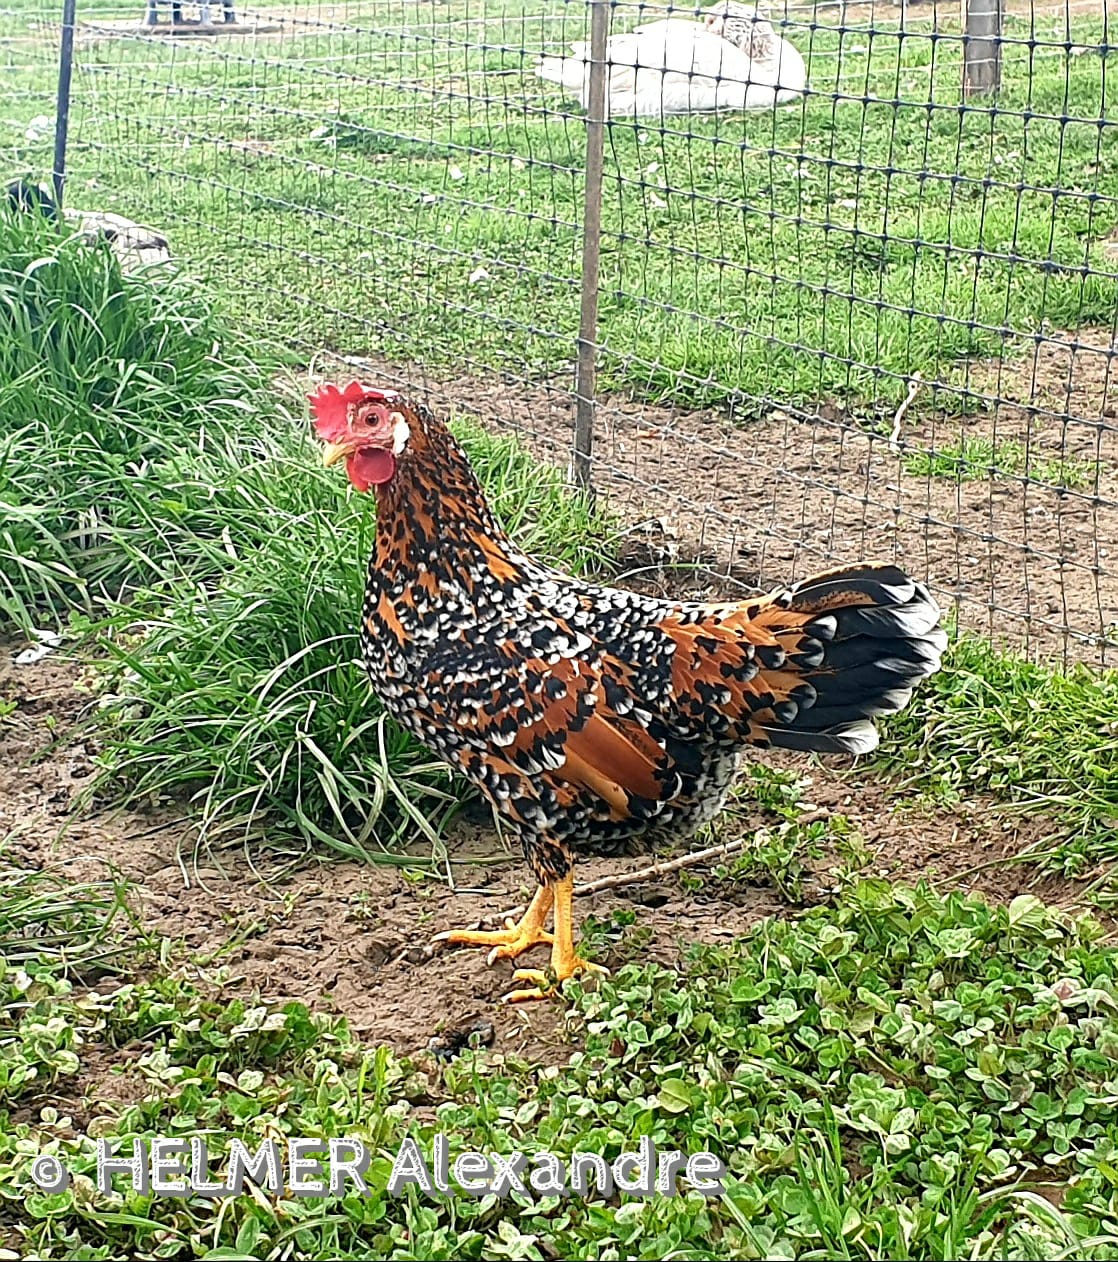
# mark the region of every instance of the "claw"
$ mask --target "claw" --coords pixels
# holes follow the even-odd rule
[[[548,944],[552,949],[549,970],[521,969],[514,971],[513,980],[531,984],[512,990],[503,996],[503,1003],[527,1002],[553,996],[561,984],[576,974],[595,974],[608,977],[608,969],[581,959],[575,951],[571,909],[574,876],[569,872],[563,878],[548,885],[540,885],[520,923],[507,919],[503,931],[444,931],[435,936],[435,941],[490,947],[486,963],[490,965],[501,959],[515,958],[535,945]],[[544,927],[554,905],[555,913],[555,933],[548,932]]]
[[[446,931],[435,936],[434,941],[443,941],[458,945],[491,946],[486,960],[489,965],[500,959],[517,957],[534,946],[553,943],[553,936],[549,931],[537,930],[528,933],[520,926],[514,924],[505,930],[493,931]]]
[[[501,1001],[508,1004],[534,1001],[554,996],[563,982],[577,975],[595,975],[609,977],[609,969],[577,957],[570,961],[572,970],[559,977],[548,971],[533,969],[516,969],[513,974],[513,980],[532,984],[531,988],[517,988],[503,995]]]
[[[500,959],[515,958],[538,944],[552,945],[554,935],[542,927],[551,908],[552,898],[542,886],[519,924],[510,918],[506,919],[504,929],[493,931],[456,930],[442,932],[434,936],[434,941],[463,945],[487,946],[491,948],[486,958],[489,965]]]

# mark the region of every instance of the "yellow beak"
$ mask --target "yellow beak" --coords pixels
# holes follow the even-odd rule
[[[323,466],[329,468],[347,458],[351,454],[352,448],[345,444],[326,443],[323,458]]]

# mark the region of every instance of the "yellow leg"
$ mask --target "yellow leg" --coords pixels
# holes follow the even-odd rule
[[[434,940],[466,945],[491,946],[487,961],[490,965],[501,958],[515,958],[535,945],[553,943],[553,935],[544,928],[554,902],[554,894],[549,886],[539,886],[520,923],[508,919],[504,931],[447,931],[436,935]]]
[[[554,893],[555,931],[552,948],[550,975],[542,970],[520,969],[513,973],[515,981],[531,983],[529,987],[514,990],[503,997],[505,1002],[520,1002],[544,998],[554,993],[555,986],[582,972],[608,975],[608,970],[584,960],[575,952],[572,911],[573,873],[548,888]]]

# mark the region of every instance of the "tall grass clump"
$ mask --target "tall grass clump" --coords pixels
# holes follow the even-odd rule
[[[127,277],[107,245],[92,245],[39,215],[0,210],[0,409],[9,422],[0,438],[0,622],[21,626],[87,611],[109,651],[97,723],[105,742],[97,784],[135,798],[183,793],[199,806],[203,828],[254,827],[266,818],[283,832],[361,853],[395,842],[402,826],[431,833],[453,803],[444,771],[379,714],[358,664],[355,634],[372,536],[373,500],[350,494],[344,478],[321,469],[306,426],[291,419],[269,355],[250,359],[214,313],[212,297],[168,273]],[[568,496],[556,471],[540,467],[520,446],[467,427],[463,435],[499,512],[526,544],[571,567],[591,565],[599,527],[584,501]]]
[[[320,468],[318,446],[294,433],[239,473],[240,529],[222,542],[223,570],[217,581],[182,581],[131,601],[105,630],[110,657],[99,721],[104,746],[95,790],[122,789],[128,801],[163,795],[185,796],[197,806],[203,831],[215,837],[268,827],[276,836],[326,843],[353,855],[371,856],[397,847],[403,833],[433,835],[456,802],[445,769],[383,717],[364,678],[356,635],[375,518],[374,498],[352,493],[343,475]],[[517,442],[459,424],[455,427],[505,524],[525,546],[572,568],[592,568],[600,554],[602,525],[581,498],[569,494],[558,471],[538,464]]]
[[[262,369],[237,347],[213,312],[213,303],[189,280],[167,273],[126,276],[107,242],[90,243],[41,215],[0,208],[0,413],[5,419],[0,431],[0,622],[25,627],[44,617],[60,620],[71,606],[90,607],[97,597],[193,570],[208,557],[190,538],[213,539],[215,489],[192,483],[185,471],[192,461],[207,462],[215,449],[252,446],[246,434],[249,418],[272,411]],[[181,494],[168,499],[166,487],[177,485]]]

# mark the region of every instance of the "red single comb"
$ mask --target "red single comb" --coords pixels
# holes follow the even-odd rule
[[[359,402],[370,396],[377,398],[383,397],[382,392],[354,380],[342,389],[332,384],[322,385],[317,392],[308,396],[315,417],[314,424],[318,435],[327,442],[336,443],[345,438],[349,432],[347,413],[348,404]]]

